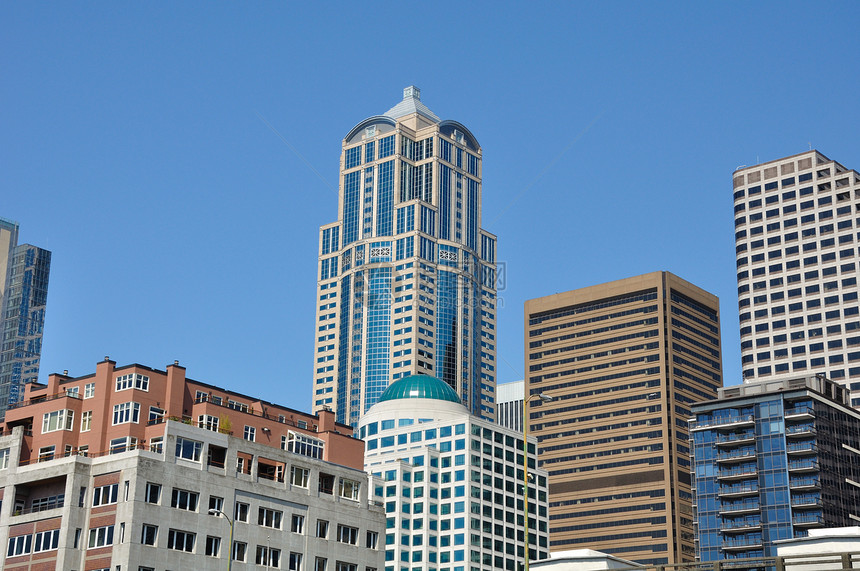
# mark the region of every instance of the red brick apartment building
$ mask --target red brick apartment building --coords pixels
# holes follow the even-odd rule
[[[50,375],[47,384],[28,383],[23,400],[7,411],[0,438],[0,543],[8,547],[0,569],[92,571],[143,571],[222,568],[228,556],[239,570],[242,565],[322,571],[376,571],[383,563],[377,540],[385,525],[383,512],[369,497],[368,477],[363,471],[364,442],[352,437],[352,427],[335,422],[334,412],[304,413],[187,378],[178,362],[159,370],[136,364],[120,367],[106,357],[89,376]],[[231,527],[236,533],[231,547],[227,539]]]

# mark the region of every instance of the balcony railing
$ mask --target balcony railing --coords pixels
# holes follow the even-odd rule
[[[745,459],[754,458],[756,455],[756,451],[753,447],[752,449],[737,449],[726,452],[720,452],[717,456],[717,461],[727,461]]]
[[[721,514],[746,511],[755,511],[760,510],[760,503],[757,501],[747,501],[743,502],[726,503],[722,504],[719,511]]]
[[[71,398],[81,400],[82,398],[79,394],[63,391],[63,392],[50,395],[38,396],[32,397],[28,400],[24,401],[20,401],[9,405],[7,410],[11,410],[43,402],[46,402],[62,398]]]
[[[720,469],[717,476],[719,478],[733,478],[749,476],[755,476],[757,473],[757,466],[741,466],[729,469]]]
[[[746,494],[757,493],[759,489],[757,482],[747,482],[742,485],[726,486],[720,486],[719,495],[731,495]]]
[[[64,507],[65,503],[63,499],[54,501],[48,502],[24,509],[15,509],[12,515],[17,516],[40,512]]]
[[[797,408],[786,409],[784,413],[785,417],[800,416],[814,416],[814,411],[812,407],[807,406],[795,407]]]
[[[690,421],[690,429],[697,429],[730,425],[754,423],[754,415],[749,415],[739,415],[725,416],[716,418],[697,420]]]
[[[804,460],[796,460],[788,462],[788,469],[797,471],[800,470],[815,470],[819,469],[818,462],[812,459],[808,459]]]
[[[745,432],[743,433],[735,433],[719,434],[715,440],[715,443],[719,445],[724,445],[736,443],[753,440],[755,439],[755,432]]]

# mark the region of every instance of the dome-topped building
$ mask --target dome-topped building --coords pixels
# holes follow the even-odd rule
[[[397,571],[396,562],[410,562],[410,571],[464,569],[456,562],[471,561],[470,571],[515,570],[522,565],[525,553],[523,543],[525,506],[523,500],[523,434],[472,414],[452,387],[441,379],[427,374],[414,374],[393,381],[381,394],[377,401],[359,420],[358,434],[365,443],[365,471],[372,473],[374,500],[385,506],[388,523],[385,547],[387,571]],[[537,467],[537,441],[529,436],[527,450],[529,485],[529,540],[532,562],[548,557],[548,526],[547,471]],[[494,543],[466,543],[467,538],[482,533],[495,535]]]
[[[362,428],[374,422],[388,421],[385,423],[400,426],[454,418],[470,415],[468,409],[463,405],[459,396],[447,383],[433,376],[424,374],[416,374],[396,380],[387,387],[378,400],[361,418],[358,431],[363,434]]]
[[[438,378],[423,373],[406,377],[392,383],[381,395],[378,402],[393,400],[417,398],[440,400],[461,403],[461,399],[451,387]]]

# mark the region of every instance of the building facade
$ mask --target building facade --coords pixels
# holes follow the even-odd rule
[[[516,381],[497,385],[496,398],[496,422],[500,425],[517,431],[522,433],[523,427],[523,421],[524,381]]]
[[[553,400],[531,399],[529,407],[529,432],[538,438],[540,465],[548,471],[550,491],[550,546],[553,552],[587,548],[650,565],[693,561],[695,554],[690,470],[691,466],[687,424],[693,403],[715,397],[722,382],[718,298],[668,272],[657,272],[527,301],[525,305],[525,331],[526,395],[546,394]]]
[[[334,413],[305,414],[185,378],[184,369],[176,364],[160,371],[137,365],[119,368],[106,359],[93,375],[75,378],[52,374],[47,385],[28,384],[24,402],[9,410],[0,443],[0,542],[7,546],[3,569],[114,570],[223,569],[232,552],[233,568],[278,568],[299,571],[378,571],[384,556],[379,541],[384,529],[384,511],[368,499],[368,479],[361,466],[363,443],[348,436],[350,427],[334,423]]]
[[[386,571],[488,571],[493,570],[518,571],[524,559],[527,525],[531,561],[548,557],[547,477],[545,471],[537,468],[535,442],[530,438],[528,444],[528,521],[526,525],[523,484],[525,475],[523,435],[472,415],[460,402],[460,398],[445,382],[427,375],[414,375],[394,381],[360,421],[359,432],[366,441],[365,470],[373,475],[375,499],[384,504],[387,518],[385,544]]]
[[[29,244],[18,245],[18,223],[0,218],[0,279],[3,283],[0,293],[2,312],[0,316],[0,421],[8,404],[17,402],[22,398],[24,385],[38,380],[51,257],[51,252]]]
[[[775,541],[808,536],[810,529],[850,526],[860,517],[860,413],[849,406],[848,389],[821,376],[747,383],[722,389],[719,399],[694,405],[692,427],[699,556],[702,562],[778,555]]]
[[[733,175],[739,309],[743,375],[745,382],[819,374],[848,386],[860,382],[860,304],[857,284],[860,214],[860,175],[812,149],[797,155],[738,170]],[[855,397],[854,404],[860,404],[860,397]]]
[[[361,121],[344,138],[341,158],[338,221],[320,228],[315,357],[314,411],[327,406],[336,410],[338,421],[356,426],[359,417],[375,403],[391,381],[415,373],[433,374],[450,385],[473,414],[492,419],[494,413],[496,294],[495,236],[481,229],[481,147],[470,131],[458,122],[440,119],[421,102],[419,89],[406,87],[403,100],[384,114]]]

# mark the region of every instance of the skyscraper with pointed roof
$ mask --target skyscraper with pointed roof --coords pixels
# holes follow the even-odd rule
[[[441,379],[455,391],[471,413],[492,420],[494,415],[496,294],[495,236],[481,229],[481,148],[473,134],[459,122],[439,119],[421,100],[418,87],[404,88],[403,100],[383,114],[364,119],[347,134],[342,143],[337,221],[320,228],[313,410],[329,407],[336,411],[338,421],[355,426],[360,416],[374,404],[391,381],[413,374],[429,374]]]

